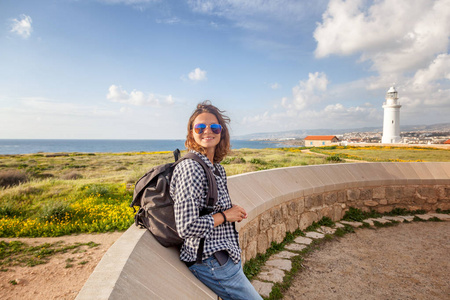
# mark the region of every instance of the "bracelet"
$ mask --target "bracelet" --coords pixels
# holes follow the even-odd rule
[[[224,219],[224,223],[228,222],[227,221],[227,219],[225,215],[221,210],[219,213],[222,214],[222,215]]]

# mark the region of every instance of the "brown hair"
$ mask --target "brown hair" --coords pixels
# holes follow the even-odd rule
[[[229,153],[230,149],[230,138],[229,131],[227,125],[230,121],[229,117],[225,116],[223,111],[219,110],[217,107],[213,106],[209,100],[203,102],[198,104],[196,110],[192,114],[188,122],[187,129],[187,135],[186,139],[185,146],[188,150],[194,150],[206,156],[206,149],[200,145],[195,142],[193,135],[193,123],[197,116],[203,113],[209,113],[215,115],[219,123],[222,127],[221,136],[220,142],[218,144],[215,149],[214,159],[214,163],[219,163]]]

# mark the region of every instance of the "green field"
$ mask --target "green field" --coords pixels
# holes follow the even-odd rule
[[[335,146],[329,147],[313,148],[313,151],[324,154],[337,156],[343,159],[348,158],[352,159],[370,161],[375,162],[380,161],[409,162],[413,161],[422,162],[450,162],[450,150],[433,148],[407,147],[374,146],[367,147]]]
[[[156,165],[173,161],[172,152],[156,152],[148,153],[97,153],[93,154],[71,153],[15,155],[0,155],[0,237],[18,237],[57,236],[85,232],[103,232],[127,229],[133,222],[133,210],[128,206],[132,198],[134,184],[147,170]],[[222,163],[227,172],[228,176],[273,168],[343,162],[344,157],[372,161],[450,161],[450,151],[426,148],[414,149],[407,148],[395,149],[378,148],[327,147],[311,149],[329,156],[319,156],[314,153],[303,153],[300,148],[264,149],[259,150],[251,149],[234,150]]]

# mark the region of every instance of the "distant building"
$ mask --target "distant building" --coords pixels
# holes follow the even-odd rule
[[[450,144],[450,139],[449,139],[447,140],[442,144]]]
[[[338,143],[339,141],[339,139],[335,136],[306,136],[304,140],[306,148],[307,147],[312,147],[325,146],[330,145],[334,143]]]
[[[382,143],[401,143],[400,128],[400,111],[401,105],[398,104],[398,94],[394,86],[391,86],[386,95],[386,102],[383,103],[384,115],[383,128]]]

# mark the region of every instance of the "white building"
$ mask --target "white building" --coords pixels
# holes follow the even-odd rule
[[[401,105],[398,104],[398,93],[393,85],[387,92],[386,97],[386,101],[383,105],[384,113],[383,132],[382,139],[382,143],[401,143],[400,128],[400,111]]]

